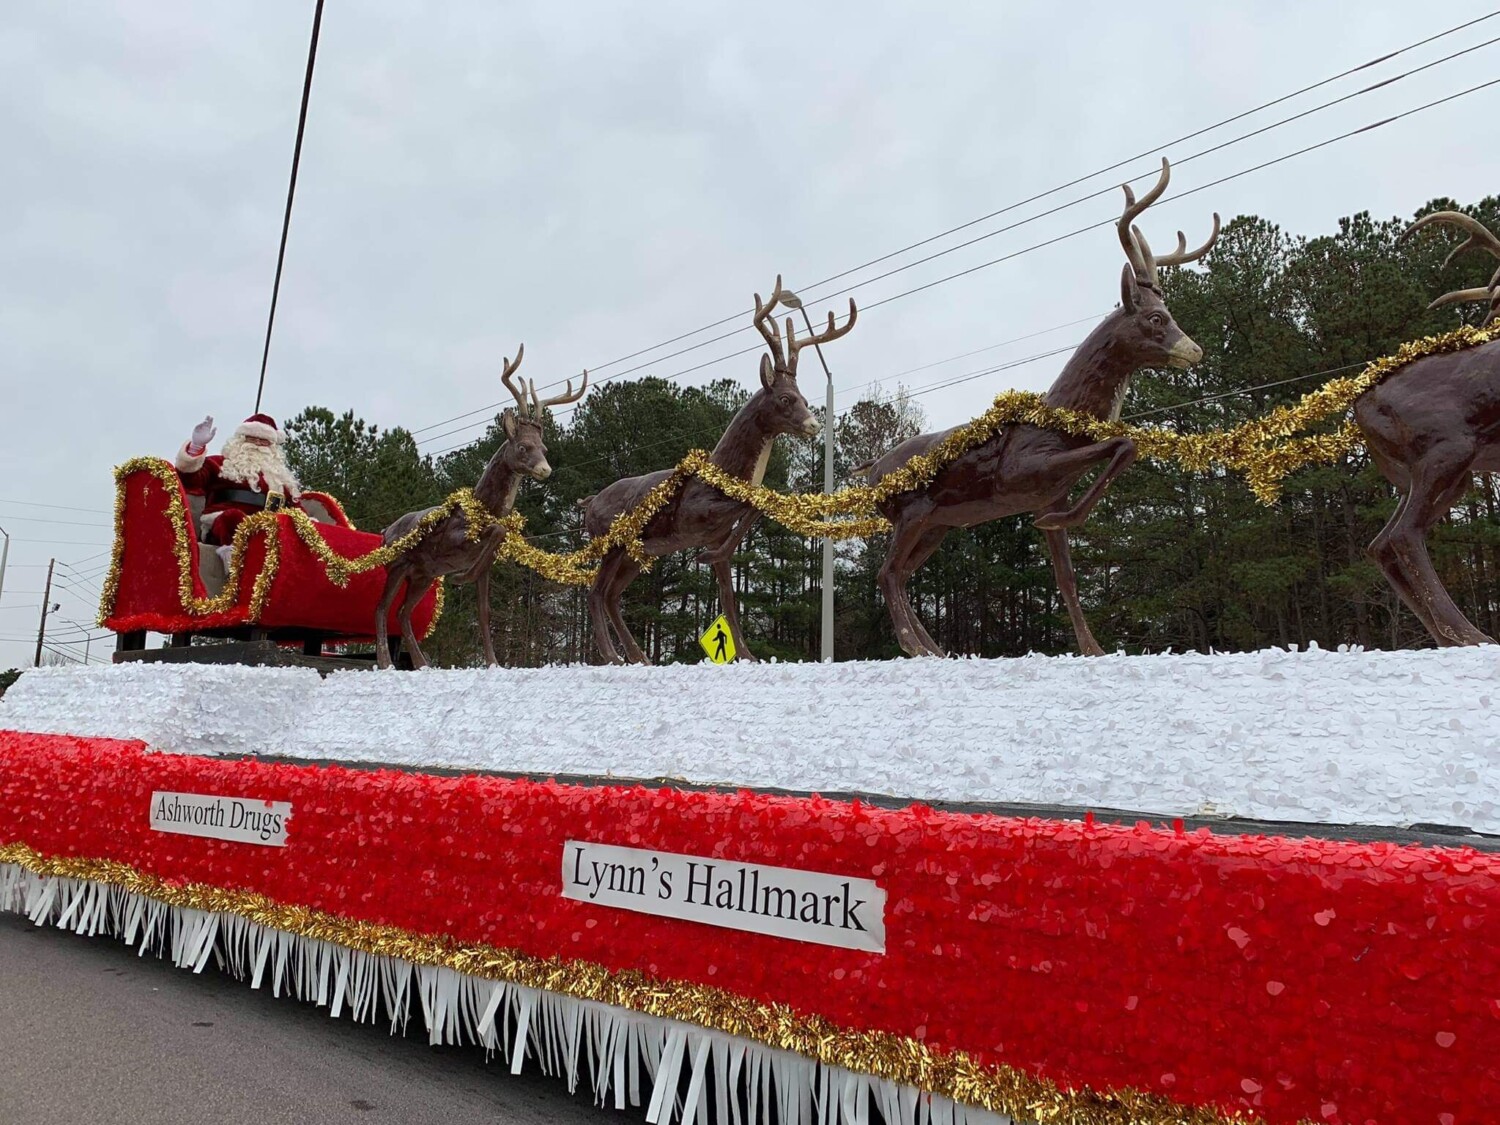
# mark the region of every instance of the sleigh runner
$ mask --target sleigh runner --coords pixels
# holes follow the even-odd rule
[[[153,659],[252,662],[301,662],[289,648],[300,647],[302,657],[323,658],[325,645],[374,641],[372,625],[386,580],[384,567],[349,576],[341,587],[331,576],[324,554],[352,560],[382,547],[381,535],[355,529],[334,497],[315,491],[302,492],[303,522],[287,511],[265,512],[246,520],[236,536],[228,569],[212,546],[199,538],[204,497],[188,493],[170,461],[149,457],[132,460],[118,469],[113,555],[100,606],[100,623],[118,635],[115,661]],[[441,585],[428,590],[410,614],[415,635],[425,639],[441,614]],[[146,650],[147,632],[167,633],[172,640],[167,650]],[[243,645],[189,647],[194,636],[238,640]],[[388,616],[387,633],[400,635],[394,609]]]

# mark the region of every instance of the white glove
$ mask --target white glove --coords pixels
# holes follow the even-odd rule
[[[212,416],[206,416],[204,420],[193,429],[189,445],[189,451],[202,452],[216,434]]]

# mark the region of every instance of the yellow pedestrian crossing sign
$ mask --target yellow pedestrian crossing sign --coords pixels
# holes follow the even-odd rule
[[[699,641],[707,656],[708,660],[716,664],[726,664],[735,660],[736,650],[732,634],[726,617],[721,614],[700,637]]]

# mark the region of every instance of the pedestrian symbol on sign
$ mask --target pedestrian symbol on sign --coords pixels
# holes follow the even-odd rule
[[[717,664],[726,664],[735,660],[736,650],[732,634],[725,616],[721,614],[698,639],[710,662]]]

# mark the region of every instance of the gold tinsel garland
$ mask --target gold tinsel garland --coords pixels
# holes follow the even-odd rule
[[[559,584],[589,585],[602,558],[618,548],[647,570],[654,560],[644,552],[644,531],[651,521],[694,477],[744,504],[806,538],[858,539],[889,530],[889,522],[877,512],[881,502],[930,483],[944,467],[1012,425],[1029,425],[1095,441],[1128,437],[1142,456],[1198,472],[1217,467],[1240,472],[1261,503],[1275,503],[1287,475],[1308,466],[1333,462],[1361,447],[1361,435],[1351,419],[1328,433],[1301,433],[1313,425],[1347,413],[1359,396],[1400,368],[1427,356],[1461,350],[1500,339],[1499,321],[1482,330],[1470,327],[1405,343],[1394,354],[1372,361],[1356,376],[1334,379],[1292,403],[1228,430],[1186,434],[1159,427],[1136,426],[1046,404],[1041,394],[1012,390],[1000,393],[986,412],[871,485],[850,486],[833,493],[784,494],[724,472],[704,450],[693,450],[633,508],[617,516],[605,532],[575,552],[550,553],[525,541],[523,516],[496,517],[467,489],[458,490],[397,541],[350,560],[331,551],[306,513],[293,509],[278,514],[289,517],[300,539],[327,567],[330,580],[342,587],[351,576],[389,564],[452,512],[463,512],[471,541],[493,526],[506,529],[495,557],[520,564]],[[277,514],[261,513],[247,518],[236,533],[229,580],[217,598],[192,598],[191,530],[186,509],[179,503],[175,521],[182,602],[194,615],[221,612],[233,606],[244,542],[253,534],[272,531]],[[139,458],[117,468],[116,535],[114,553],[101,604],[101,623],[113,607],[121,554],[125,475],[142,468],[155,473],[176,500],[177,477],[170,464],[155,458]],[[252,593],[251,620],[258,618],[277,568],[276,536],[268,534],[268,556]]]
[[[1131,1089],[1101,1092],[1083,1088],[1070,1090],[1006,1064],[983,1064],[964,1052],[935,1050],[919,1040],[880,1031],[859,1031],[710,986],[653,978],[637,971],[615,971],[596,963],[537,957],[497,947],[461,945],[447,938],[357,921],[303,907],[285,905],[255,893],[162,879],[115,861],[43,855],[23,843],[0,845],[0,863],[15,864],[39,876],[73,878],[117,886],[175,907],[234,914],[255,923],[363,952],[398,958],[414,964],[441,966],[486,979],[507,982],[708,1028],[835,1066],[922,1089],[1023,1121],[1062,1125],[1245,1125],[1256,1120]]]

